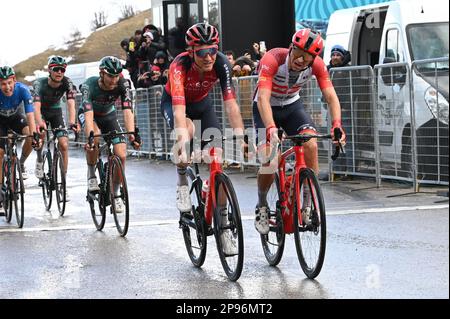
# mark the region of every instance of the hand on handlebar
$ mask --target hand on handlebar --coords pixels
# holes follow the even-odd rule
[[[340,144],[343,146],[345,146],[346,142],[346,135],[342,127],[341,120],[333,120],[332,123],[331,134],[333,137],[333,143],[336,144]],[[335,130],[338,129],[339,131]]]

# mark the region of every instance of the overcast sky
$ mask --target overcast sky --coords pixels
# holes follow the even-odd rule
[[[121,15],[121,8],[125,5],[132,5],[135,10],[143,11],[150,8],[150,0],[44,0],[9,0],[0,2],[0,65],[14,65],[30,56],[37,54],[45,50],[50,46],[60,46],[76,28],[85,35],[89,34],[95,12],[105,11],[107,15],[107,24],[115,23]]]

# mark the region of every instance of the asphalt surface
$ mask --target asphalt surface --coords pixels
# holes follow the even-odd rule
[[[40,189],[33,174],[35,155],[31,155],[26,165],[31,176],[26,181],[25,220],[24,229],[17,229],[14,218],[10,225],[0,216],[0,258],[3,270],[0,279],[0,298],[178,298],[185,299],[208,298],[256,299],[363,298],[449,298],[449,224],[448,197],[437,196],[449,188],[435,187],[422,188],[420,193],[413,194],[409,184],[385,182],[377,189],[373,180],[367,179],[321,184],[327,208],[327,246],[325,262],[320,275],[314,280],[307,279],[301,269],[297,258],[293,236],[286,236],[286,246],[282,261],[277,267],[270,267],[265,259],[258,234],[253,225],[254,206],[257,198],[255,172],[247,169],[243,174],[237,169],[227,169],[237,193],[243,220],[245,247],[244,267],[241,278],[236,282],[230,282],[224,273],[217,254],[214,237],[209,237],[206,261],[201,269],[195,268],[189,260],[178,224],[178,213],[175,206],[176,171],[170,162],[131,158],[127,161],[127,175],[131,205],[131,224],[127,238],[119,238],[111,215],[107,215],[107,225],[102,233],[95,230],[86,199],[86,167],[82,151],[72,148],[67,184],[71,198],[64,217],[60,217],[54,205],[50,212],[45,211]]]

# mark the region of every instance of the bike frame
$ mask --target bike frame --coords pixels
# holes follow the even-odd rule
[[[299,180],[296,180],[296,176],[300,177],[301,171],[307,168],[304,155],[304,149],[303,145],[295,145],[282,153],[278,168],[280,185],[281,199],[280,207],[284,226],[284,232],[290,234],[294,232],[294,227],[293,212],[295,205],[293,204],[297,204],[297,208],[301,207],[300,188]],[[293,154],[295,154],[295,163],[293,175],[290,179],[286,175],[285,166],[287,158]],[[294,187],[297,203],[291,200],[294,194],[291,194],[291,188]],[[302,224],[302,215],[298,213],[299,224]],[[315,196],[311,200],[315,202],[316,201]]]
[[[213,147],[209,150],[209,154],[212,160],[209,166],[210,172],[209,181],[209,190],[207,196],[207,203],[205,203],[206,207],[205,215],[205,219],[208,225],[212,225],[213,214],[212,207],[216,207],[217,201],[215,194],[215,178],[217,174],[223,173],[222,165],[217,157],[217,151],[215,147]]]

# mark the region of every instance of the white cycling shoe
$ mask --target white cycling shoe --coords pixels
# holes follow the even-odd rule
[[[177,195],[176,202],[177,208],[180,212],[185,213],[190,212],[192,208],[191,198],[190,197],[189,190],[189,186],[187,185],[177,186]]]
[[[255,211],[255,219],[254,224],[256,229],[259,233],[263,235],[267,235],[269,233],[270,229],[269,224],[269,220],[268,207],[264,206],[260,207],[257,207]]]

